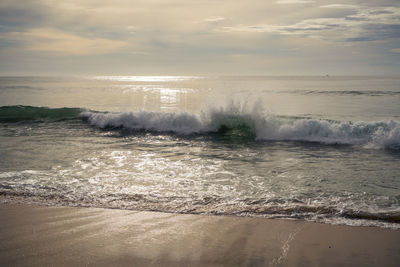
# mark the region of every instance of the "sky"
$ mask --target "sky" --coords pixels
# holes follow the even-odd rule
[[[0,0],[0,75],[326,75],[400,75],[400,0],[395,0],[252,0],[240,1],[218,0],[8,0]]]

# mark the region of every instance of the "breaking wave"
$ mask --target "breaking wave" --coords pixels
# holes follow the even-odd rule
[[[135,112],[103,112],[93,111],[77,108],[55,108],[24,106],[6,106],[0,108],[0,123],[9,123],[27,121],[33,122],[52,121],[59,121],[77,119],[85,121],[92,126],[103,129],[124,129],[132,131],[167,132],[180,135],[203,134],[216,134],[235,137],[250,138],[256,140],[315,142],[325,144],[361,145],[367,148],[379,148],[400,149],[400,121],[394,120],[367,122],[363,121],[349,122],[344,122],[320,119],[267,115],[257,112],[240,109],[230,108],[211,109],[198,115],[184,112],[178,113],[168,113],[143,111]]]
[[[198,116],[187,113],[160,113],[152,112],[100,113],[88,111],[81,113],[91,125],[100,128],[122,128],[130,130],[139,130],[161,132],[170,132],[182,135],[216,133],[220,134],[253,138],[257,140],[286,141],[301,141],[328,144],[362,145],[368,148],[381,148],[400,149],[400,122],[394,120],[370,122],[359,121],[355,122],[341,122],[317,119],[269,116],[262,116],[258,114],[245,114],[235,113],[219,110]]]

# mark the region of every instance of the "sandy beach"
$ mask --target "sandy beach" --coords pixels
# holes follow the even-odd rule
[[[22,205],[0,204],[0,260],[3,266],[397,266],[400,261],[400,231],[371,227],[354,227],[323,224],[299,221],[213,216],[186,215],[163,213],[92,208],[48,207]]]

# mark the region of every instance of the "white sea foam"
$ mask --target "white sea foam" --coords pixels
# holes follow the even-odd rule
[[[80,115],[87,118],[91,125],[101,128],[115,127],[133,130],[141,130],[163,132],[171,132],[184,135],[195,134],[206,134],[212,132],[217,132],[221,130],[246,131],[242,134],[254,136],[256,140],[297,141],[315,142],[327,144],[338,144],[361,145],[367,148],[391,148],[396,149],[400,148],[400,122],[394,120],[370,122],[359,121],[353,122],[342,122],[319,119],[300,118],[282,117],[262,114],[262,112],[249,111],[244,107],[238,108],[227,107],[218,109],[211,109],[198,115],[186,113],[172,113],[150,112],[145,111],[120,113],[102,113],[86,111]]]
[[[101,128],[112,127],[120,127],[132,130],[144,130],[164,132],[170,131],[171,132],[175,132],[181,134],[190,134],[202,131],[202,124],[197,116],[187,113],[162,113],[139,111],[141,112],[111,113],[96,113],[85,111],[81,116],[87,117],[90,124]]]
[[[391,120],[387,121],[369,122],[357,121],[359,122],[334,122],[325,120],[309,119],[301,119],[287,123],[283,123],[275,118],[263,120],[258,127],[256,136],[260,140],[283,140],[304,141],[317,142],[329,144],[350,144],[363,145],[369,148],[398,148],[400,145],[400,122]]]

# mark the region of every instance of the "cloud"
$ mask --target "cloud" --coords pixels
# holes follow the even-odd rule
[[[341,4],[331,4],[329,5],[324,5],[319,7],[324,8],[328,8],[345,9],[355,9],[359,7],[360,6],[355,5]]]
[[[224,32],[248,32],[271,33],[286,35],[300,35],[304,37],[309,37],[332,41],[345,41],[356,42],[382,40],[394,38],[400,38],[400,8],[396,7],[383,7],[369,8],[360,7],[351,14],[333,18],[327,17],[308,19],[304,19],[296,23],[285,25],[266,24],[250,25],[243,25],[220,28]],[[344,5],[338,5],[342,8]],[[346,4],[346,8],[350,7]],[[356,6],[351,7],[356,9]]]
[[[14,39],[23,42],[27,50],[58,53],[64,55],[84,55],[103,54],[112,52],[126,46],[127,42],[111,40],[102,38],[88,38],[65,32],[52,28],[36,28],[25,32],[15,32],[7,34],[9,39]]]
[[[138,55],[145,56],[150,55],[150,53],[149,52],[141,51],[134,51],[130,53],[134,55]]]
[[[223,17],[213,17],[209,18],[203,20],[206,22],[210,22],[214,23],[223,21],[226,19]]]
[[[316,1],[302,0],[280,0],[275,2],[278,4],[297,4],[312,3]]]
[[[39,1],[22,1],[2,0],[0,3],[0,24],[4,30],[13,30],[23,28],[27,28],[36,27],[43,24],[48,18],[48,8]]]
[[[66,69],[76,72],[86,68],[92,71],[139,71],[143,73],[171,72],[213,72],[240,73],[240,71],[259,73],[277,72],[276,68],[269,67],[272,60],[282,67],[280,73],[285,73],[291,69],[297,71],[299,65],[319,71],[319,57],[331,58],[347,66],[357,63],[355,54],[359,55],[360,69],[381,62],[398,68],[399,63],[395,62],[397,53],[389,50],[399,48],[400,18],[398,0],[348,0],[344,1],[320,0],[275,0],[271,1],[255,0],[242,1],[202,0],[195,1],[175,0],[83,0],[66,0],[62,1],[48,0],[0,0],[0,71],[10,68],[17,72],[36,71],[39,67],[51,71]],[[314,66],[305,66],[312,61]]]

